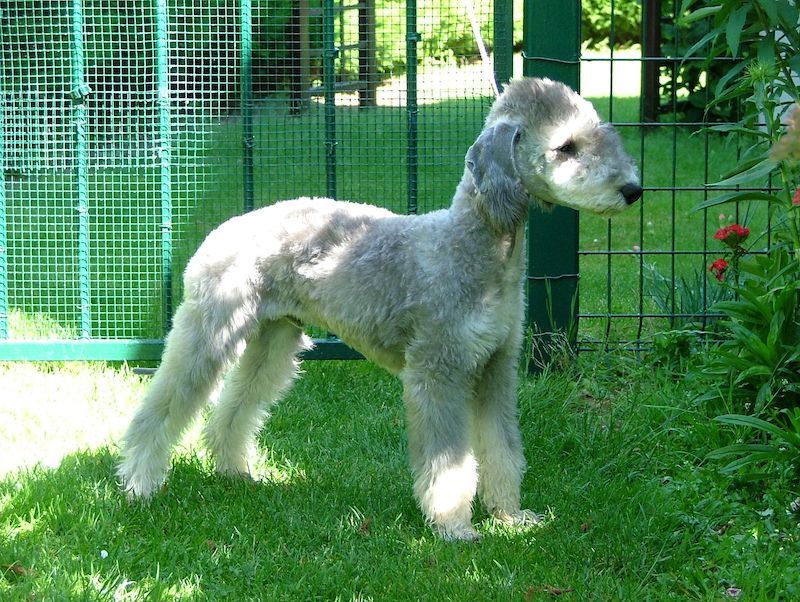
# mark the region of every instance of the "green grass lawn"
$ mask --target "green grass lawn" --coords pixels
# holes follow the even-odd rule
[[[405,453],[404,421],[398,381],[366,362],[306,362],[305,374],[262,431],[256,483],[216,477],[198,443],[198,426],[191,430],[175,457],[169,483],[149,505],[128,504],[114,481],[117,441],[147,382],[127,370],[97,365],[0,365],[4,404],[0,405],[0,600],[48,600],[601,600],[726,599],[726,588],[740,588],[743,600],[794,599],[800,594],[798,515],[788,509],[797,491],[781,481],[743,482],[720,476],[704,454],[735,436],[722,431],[692,400],[697,392],[686,380],[623,357],[585,355],[567,371],[524,380],[520,392],[521,420],[529,468],[521,491],[524,505],[548,515],[544,525],[522,532],[495,525],[478,506],[475,519],[483,540],[475,544],[444,543],[434,538],[413,501]]]

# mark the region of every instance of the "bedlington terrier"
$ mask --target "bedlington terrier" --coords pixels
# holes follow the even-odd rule
[[[226,371],[232,366],[203,435],[221,474],[248,476],[256,435],[272,404],[288,389],[298,371],[297,353],[311,346],[301,325],[314,324],[327,329],[402,380],[414,494],[427,520],[444,539],[473,540],[479,536],[471,524],[473,500],[477,492],[486,510],[502,522],[523,525],[536,523],[540,516],[520,506],[520,485],[525,467],[516,400],[518,363],[523,335],[524,233],[531,199],[546,207],[556,204],[610,216],[638,200],[642,192],[635,166],[612,127],[602,123],[591,104],[562,83],[529,77],[511,82],[492,107],[483,130],[466,154],[465,169],[450,208],[418,216],[398,215],[374,206],[311,197],[285,201],[226,221],[208,236],[184,270],[185,298],[177,310],[161,364],[125,435],[119,474],[130,498],[148,498],[160,488],[169,466],[171,449]]]

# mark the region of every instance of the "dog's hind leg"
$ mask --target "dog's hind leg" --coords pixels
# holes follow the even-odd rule
[[[469,443],[469,416],[467,404],[470,392],[465,374],[412,363],[401,372],[407,416],[408,443],[412,469],[415,477],[414,492],[426,517],[444,539],[474,540],[479,537],[471,524],[472,502],[475,495],[477,478],[476,465]]]
[[[508,345],[495,352],[484,368],[482,377],[476,387],[476,394],[473,400],[473,428],[475,451],[478,463],[478,494],[486,509],[500,521],[510,524],[535,524],[542,518],[531,511],[520,509],[520,487],[525,468],[525,463],[519,426],[516,399],[517,395],[518,345]]]
[[[242,356],[227,378],[217,406],[211,416],[205,431],[205,440],[215,459],[218,472],[225,474],[250,474],[249,462],[256,433],[270,408],[290,386],[296,375],[299,362],[295,356],[301,349],[308,348],[310,342],[298,325],[288,320],[266,322],[257,334],[249,340]]]
[[[224,369],[235,356],[237,345],[244,335],[240,329],[232,329],[229,323],[209,324],[210,319],[196,302],[187,300],[176,311],[172,330],[168,337],[162,361],[125,435],[118,473],[130,497],[149,497],[160,487],[168,470],[171,450],[182,433],[201,408],[206,404]]]

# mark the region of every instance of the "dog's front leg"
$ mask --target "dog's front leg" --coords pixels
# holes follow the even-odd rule
[[[472,502],[476,492],[477,478],[476,465],[469,442],[468,386],[466,376],[429,365],[407,365],[401,374],[404,388],[410,458],[415,480],[414,491],[423,512],[442,538],[449,540],[476,540],[479,536],[471,524]]]
[[[474,439],[479,472],[478,493],[487,511],[504,523],[525,525],[539,523],[542,517],[529,510],[520,510],[520,489],[522,477],[526,468],[518,420],[517,395],[519,347],[513,336],[504,346],[500,347],[489,360],[478,383],[472,404]]]

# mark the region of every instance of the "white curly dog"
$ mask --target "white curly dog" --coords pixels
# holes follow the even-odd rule
[[[473,500],[477,492],[486,510],[503,522],[522,525],[538,522],[539,516],[520,507],[520,484],[525,467],[516,400],[518,363],[523,335],[524,232],[531,198],[545,206],[557,204],[608,216],[637,201],[642,192],[636,169],[613,128],[602,123],[591,104],[563,84],[545,79],[514,80],[492,107],[482,133],[466,155],[464,173],[449,209],[418,216],[403,216],[372,206],[312,197],[286,201],[228,220],[210,234],[190,261],[184,274],[185,298],[177,310],[159,369],[125,436],[119,475],[130,497],[149,497],[160,488],[169,467],[171,449],[228,369],[232,367],[204,433],[220,474],[248,475],[256,435],[271,405],[287,390],[298,372],[297,353],[311,345],[300,325],[313,324],[327,329],[402,380],[414,492],[426,518],[443,538],[469,540],[479,537],[471,524]]]

